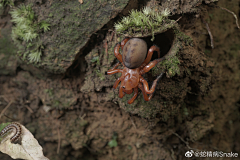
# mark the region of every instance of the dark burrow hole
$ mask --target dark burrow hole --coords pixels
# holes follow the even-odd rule
[[[150,47],[154,45],[158,46],[160,49],[160,57],[162,57],[166,55],[168,53],[172,46],[174,38],[174,33],[173,29],[171,29],[167,31],[166,32],[155,35],[154,41],[151,41],[152,37],[153,36],[147,36],[149,37],[140,38],[142,39],[147,43],[148,49],[148,51]],[[152,76],[151,71],[147,73],[142,76],[148,81],[150,86],[152,85],[152,82],[157,78]],[[158,54],[156,50],[152,56],[151,61],[158,59]]]
[[[155,35],[154,41],[151,41],[152,37],[153,36],[150,36],[142,38],[141,39],[145,40],[147,44],[148,48],[148,49],[153,45],[155,45],[159,47],[160,49],[160,57],[162,57],[167,54],[171,47],[173,43],[174,37],[174,33],[172,29],[169,30],[163,33]],[[156,51],[155,51],[153,55],[151,60],[158,59],[158,55]]]

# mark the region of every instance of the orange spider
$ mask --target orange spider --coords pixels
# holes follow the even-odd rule
[[[149,101],[152,97],[156,87],[158,80],[162,77],[163,73],[158,76],[154,81],[150,91],[147,81],[141,76],[145,73],[150,71],[154,66],[166,58],[160,58],[160,51],[158,47],[156,46],[151,46],[147,53],[147,45],[145,41],[141,39],[137,38],[125,38],[121,43],[117,43],[114,49],[114,54],[119,61],[123,64],[124,68],[122,69],[116,69],[120,64],[118,61],[117,65],[116,63],[112,69],[108,70],[107,74],[109,75],[117,73],[122,73],[121,77],[117,79],[113,87],[115,89],[116,89],[121,80],[121,82],[119,92],[119,97],[122,99],[126,92],[126,94],[130,94],[134,91],[134,95],[129,101],[128,99],[128,104],[129,104],[133,103],[136,98],[138,94],[138,87],[142,91],[143,95],[145,101]],[[154,51],[158,51],[158,57],[159,59],[154,60],[150,62],[152,55]],[[123,52],[122,55],[118,52],[121,46]],[[149,96],[147,95],[150,94]]]

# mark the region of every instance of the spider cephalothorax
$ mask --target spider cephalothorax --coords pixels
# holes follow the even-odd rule
[[[117,67],[121,64],[118,62],[112,69],[108,70],[107,74],[114,74],[119,72],[122,73],[121,77],[117,79],[113,87],[115,90],[118,85],[121,82],[119,90],[119,97],[122,98],[125,94],[130,94],[134,91],[134,95],[129,101],[128,99],[128,104],[129,104],[133,103],[136,98],[138,94],[138,88],[140,88],[143,94],[145,101],[149,101],[152,97],[156,87],[157,83],[157,81],[161,78],[162,74],[157,77],[154,81],[152,86],[150,90],[147,82],[142,76],[144,73],[148,72],[157,64],[165,58],[160,58],[160,51],[158,47],[156,46],[151,46],[147,54],[147,45],[145,41],[141,39],[137,38],[133,38],[131,39],[127,38],[122,41],[122,42],[117,44],[114,49],[114,54],[118,60],[123,64],[124,68],[122,69],[117,69]],[[154,51],[158,51],[158,57],[159,59],[154,60],[150,62],[152,55]],[[121,46],[123,52],[122,55],[118,52]],[[150,94],[149,96],[147,95]]]

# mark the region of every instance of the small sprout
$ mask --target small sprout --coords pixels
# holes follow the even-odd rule
[[[130,12],[130,16],[131,18],[138,17],[139,16],[139,12],[136,10],[131,10]]]
[[[12,0],[0,0],[0,7],[7,6],[7,5],[12,6],[14,6],[14,1]]]
[[[31,20],[35,19],[34,18],[34,13],[32,12],[30,12],[29,16],[28,14],[28,19]]]
[[[122,20],[122,21],[125,25],[129,25],[131,22],[130,18],[128,17],[124,17]]]
[[[117,147],[118,144],[116,138],[117,140],[117,134],[115,131],[113,134],[112,140],[108,142],[108,146],[112,148],[113,147]]]
[[[96,73],[98,77],[99,77],[101,81],[105,79],[104,75],[99,71],[101,70],[96,70]]]
[[[117,147],[118,144],[116,140],[114,139],[113,139],[107,144],[112,148],[113,147]]]
[[[49,26],[50,28],[50,24],[46,23],[48,22],[42,21],[40,24],[40,29],[43,29],[45,33],[46,32],[50,30]]]
[[[91,61],[92,63],[100,61],[99,60],[99,56],[94,57]]]
[[[141,26],[143,24],[140,16],[137,16],[132,19],[136,27],[137,26]]]
[[[12,19],[16,19],[17,18],[22,17],[21,14],[21,13],[20,9],[14,9],[9,12],[11,14],[12,18]]]
[[[51,98],[54,94],[54,92],[53,88],[49,88],[51,89],[47,89],[43,90],[47,93],[48,93],[48,94]]]
[[[33,52],[28,55],[28,58],[30,62],[39,62],[41,59],[40,58],[42,54],[41,50],[36,50],[38,51]]]
[[[147,7],[144,7],[143,12],[145,15],[149,15],[152,11],[151,8]]]
[[[30,20],[33,20],[34,18],[34,13],[32,9],[32,5],[28,5],[26,6],[22,4],[23,5],[20,5],[19,9],[18,13],[19,11],[19,15],[24,17]]]
[[[158,23],[159,21],[161,23],[163,20],[163,16],[158,13],[157,12],[155,16],[157,17],[155,17]]]
[[[27,46],[27,48],[29,48],[33,46],[33,44],[32,43],[28,43]]]
[[[115,23],[115,29],[118,31],[123,31],[124,29],[124,28],[123,24],[119,22],[120,23]]]
[[[25,42],[31,41],[36,38],[37,38],[38,34],[33,32],[34,31],[28,30],[29,31],[25,32],[23,39],[23,40],[27,41]]]
[[[165,17],[169,16],[170,15],[170,11],[167,7],[164,11],[163,9],[162,15]]]

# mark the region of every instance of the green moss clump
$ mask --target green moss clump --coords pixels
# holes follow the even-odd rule
[[[116,23],[115,24],[115,28],[118,34],[119,33],[126,33],[129,35],[134,35],[136,38],[136,33],[139,33],[143,35],[147,35],[151,34],[152,36],[152,42],[154,39],[154,34],[158,32],[162,32],[164,30],[168,29],[167,25],[164,25],[164,23],[172,24],[172,21],[167,19],[168,15],[169,17],[170,11],[167,9],[166,9],[161,12],[156,12],[152,9],[148,7],[145,7],[144,9],[140,11],[134,10],[131,11],[129,16],[123,18],[120,22]]]
[[[40,42],[38,38],[39,36],[39,32],[43,29],[44,32],[50,30],[50,26],[47,22],[43,21],[39,23],[36,20],[36,15],[35,17],[34,12],[32,9],[32,5],[27,5],[21,4],[19,8],[15,8],[10,11],[11,17],[12,15],[12,20],[15,24],[15,25],[12,29],[12,38],[17,47],[18,47],[20,53],[21,54],[24,61],[27,57],[31,63],[35,63],[40,61],[41,59],[42,51],[44,48],[42,44],[42,42]]]
[[[178,29],[175,29],[174,31],[177,38],[181,41],[185,42],[186,46],[187,45],[193,46],[193,42],[192,38],[188,36],[182,32]]]
[[[96,70],[95,72],[97,76],[98,76],[101,81],[102,81],[106,78],[105,77],[101,72],[100,70]]]
[[[0,0],[0,7],[9,6],[7,5],[11,6],[14,6],[14,0]]]
[[[176,56],[172,56],[165,60],[161,62],[156,66],[153,68],[152,69],[152,75],[154,76],[158,76],[159,74],[160,73],[164,71],[165,69],[166,71],[167,77],[172,77],[176,75],[176,74],[180,75],[180,71],[178,66],[180,63],[180,62],[177,56],[175,55]]]

